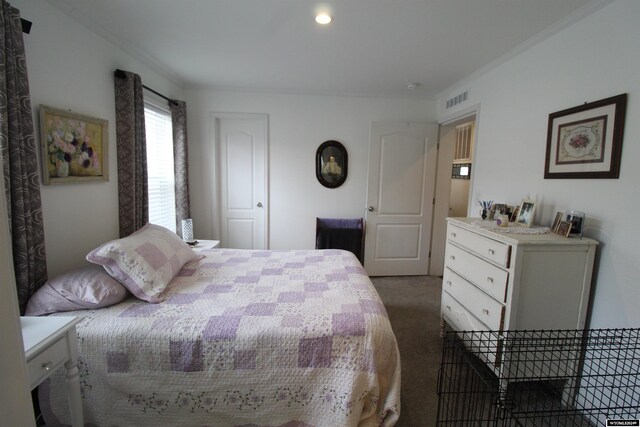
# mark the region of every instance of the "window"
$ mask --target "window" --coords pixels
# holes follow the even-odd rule
[[[149,222],[165,227],[175,232],[176,228],[175,187],[173,150],[172,122],[170,112],[145,102],[146,149],[147,153],[148,188],[149,208]]]

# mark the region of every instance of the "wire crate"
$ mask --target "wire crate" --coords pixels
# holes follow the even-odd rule
[[[606,426],[606,420],[640,420],[640,329],[504,331],[500,333],[488,331],[450,331],[444,336],[442,359],[438,381],[438,403],[437,426]]]

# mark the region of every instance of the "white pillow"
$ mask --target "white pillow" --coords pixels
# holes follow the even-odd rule
[[[162,302],[165,298],[162,294],[169,283],[186,263],[201,258],[183,241],[173,232],[163,227],[147,223],[144,227],[127,237],[111,241],[100,246],[89,253],[86,258],[90,262],[100,265],[114,278],[125,286],[137,298],[154,303]]]

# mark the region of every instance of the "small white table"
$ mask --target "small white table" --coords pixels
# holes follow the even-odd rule
[[[198,240],[198,244],[192,247],[194,250],[199,251],[207,249],[210,249],[218,247],[220,242],[219,240]]]
[[[58,369],[64,365],[66,372],[67,392],[70,410],[72,426],[79,427],[84,426],[79,375],[77,364],[77,343],[75,326],[81,319],[74,317],[21,317],[21,323],[29,383],[31,390],[35,388]]]

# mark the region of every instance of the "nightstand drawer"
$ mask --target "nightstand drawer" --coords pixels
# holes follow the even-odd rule
[[[505,244],[463,229],[449,224],[447,239],[467,249],[471,252],[481,257],[504,267],[509,268],[510,246]]]
[[[39,384],[43,380],[60,367],[69,359],[69,354],[67,348],[67,344],[65,336],[62,336],[61,338],[27,362],[27,367],[29,382],[32,388]]]
[[[508,282],[509,273],[460,248],[453,245],[447,245],[445,257],[445,266],[474,284],[501,302],[505,302],[506,289]]]
[[[489,327],[489,329],[497,331],[501,328],[504,306],[469,282],[454,274],[449,271],[445,271],[445,276],[443,279],[443,289],[454,297],[458,301],[476,318]]]

